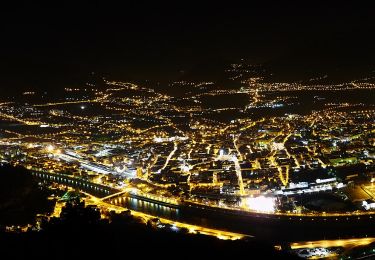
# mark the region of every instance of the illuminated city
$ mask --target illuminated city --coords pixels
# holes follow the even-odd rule
[[[63,227],[74,214],[86,216],[89,223],[94,217],[113,228],[123,221],[133,230],[141,226],[153,234],[176,233],[191,240],[212,239],[226,241],[213,243],[245,243],[244,248],[253,241],[265,241],[275,255],[300,258],[349,259],[363,253],[363,259],[374,256],[375,231],[373,227],[375,218],[375,71],[346,79],[331,79],[328,73],[316,73],[301,80],[284,80],[275,78],[273,68],[247,58],[234,58],[219,65],[212,63],[215,76],[210,76],[211,69],[188,73],[184,70],[178,78],[165,76],[163,80],[142,78],[130,79],[96,70],[90,72],[81,78],[82,82],[54,88],[23,87],[0,95],[0,172],[25,171],[37,181],[38,189],[47,194],[50,211],[38,212],[31,221],[14,224],[5,217],[0,226],[4,234],[36,233]],[[224,244],[226,249],[236,244]]]

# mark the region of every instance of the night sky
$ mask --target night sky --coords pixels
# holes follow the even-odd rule
[[[251,63],[273,64],[277,67],[289,68],[285,73],[293,74],[293,66],[303,64],[312,70],[318,69],[334,70],[338,67],[350,70],[373,71],[375,67],[374,33],[375,29],[373,5],[324,4],[320,5],[270,4],[238,6],[233,5],[227,4],[196,5],[170,4],[128,4],[120,6],[95,6],[89,3],[85,6],[40,6],[28,5],[11,7],[2,11],[0,53],[1,89],[10,88],[14,89],[47,88],[78,84],[92,71],[112,78],[125,79],[149,79],[162,80],[175,78],[183,71],[188,70],[201,62],[234,61],[244,58]]]

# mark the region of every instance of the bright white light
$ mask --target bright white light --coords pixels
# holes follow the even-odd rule
[[[258,197],[249,198],[245,199],[245,203],[248,208],[255,211],[271,213],[275,211],[275,198],[269,197],[260,196]]]
[[[224,151],[225,150],[221,149],[219,155],[220,153],[220,156],[224,155]]]
[[[273,149],[276,150],[281,150],[285,149],[285,147],[283,143],[278,143],[274,142],[272,145]]]
[[[83,104],[81,107],[82,111],[83,110],[86,108]]]
[[[50,153],[54,151],[53,150],[56,148],[52,145],[48,145],[46,148],[46,151]]]
[[[181,168],[182,171],[185,172],[189,172],[190,169],[189,166],[185,165],[182,165]]]
[[[154,140],[154,141],[158,143],[163,142],[163,138],[159,137],[155,137]]]
[[[171,227],[172,230],[174,231],[178,231],[179,229],[174,223]]]

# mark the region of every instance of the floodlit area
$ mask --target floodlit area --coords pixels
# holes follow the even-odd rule
[[[275,211],[275,198],[271,197],[260,196],[258,197],[252,197],[244,199],[245,201],[245,207],[250,208],[248,209],[256,211],[260,212],[271,213]]]

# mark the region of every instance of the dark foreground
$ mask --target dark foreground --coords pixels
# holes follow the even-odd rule
[[[0,236],[1,255],[14,258],[27,257],[36,257],[36,259],[77,257],[88,258],[102,256],[108,259],[112,257],[128,258],[133,257],[150,257],[154,259],[175,259],[191,257],[227,258],[227,256],[231,258],[245,256],[250,259],[294,259],[294,257],[286,253],[277,251],[268,243],[251,239],[238,241],[226,241],[202,235],[192,235],[184,231],[174,232],[166,229],[160,230],[150,224],[146,225],[126,212],[120,215],[112,212],[107,213],[108,219],[101,219],[99,209],[91,207],[85,207],[83,203],[75,202],[67,205],[63,210],[60,218],[55,218],[41,223],[42,232],[30,231],[16,234],[2,232]]]

